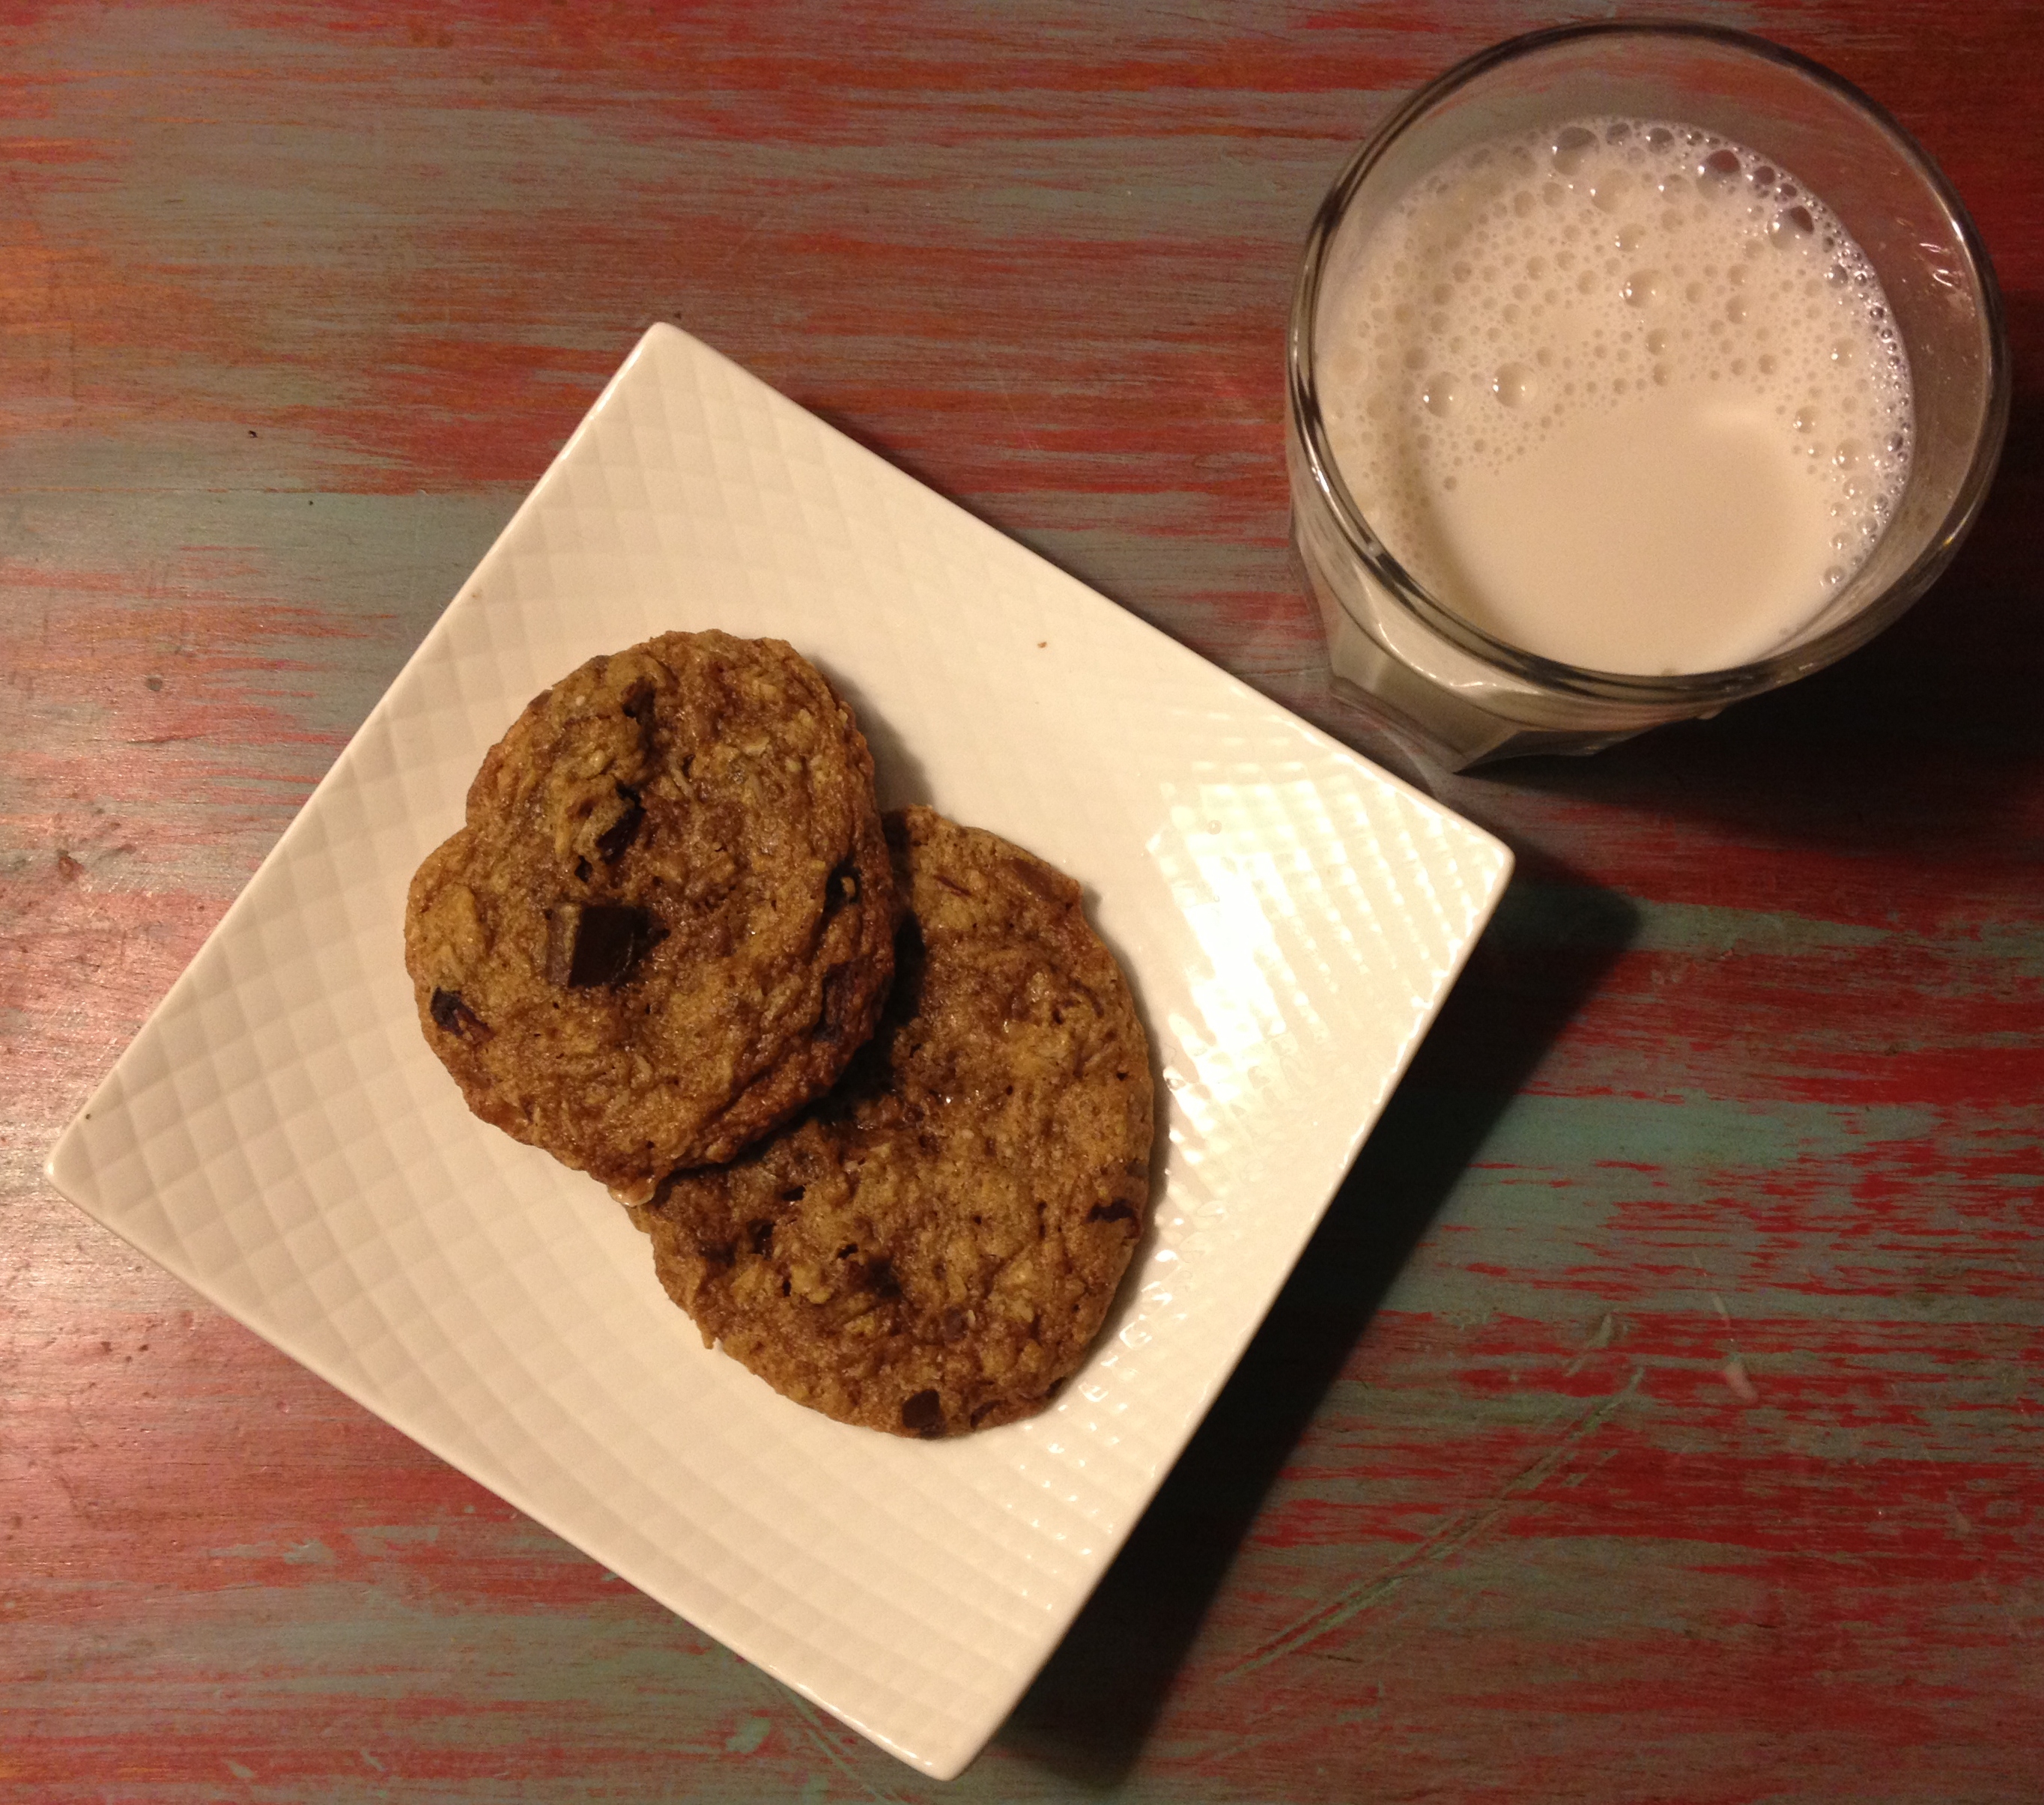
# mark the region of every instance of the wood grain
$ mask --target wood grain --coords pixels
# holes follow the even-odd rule
[[[1967,197],[2006,290],[2019,393],[2004,469],[1981,525],[1938,589],[1874,645],[1794,689],[1585,761],[1530,761],[1443,782],[1441,796],[1514,846],[1520,878],[1249,1357],[1096,1597],[1006,1729],[960,1782],[929,1785],[333,1393],[79,1216],[40,1180],[43,1154],[212,927],[647,322],[670,318],[948,495],[1293,708],[1380,752],[1335,705],[1285,544],[1281,344],[1294,258],[1321,189],[1398,95],[1485,43],[1552,20],[1521,5],[750,4],[494,4],[449,8],[191,2],[0,7],[0,1798],[35,1801],[993,1799],[2033,1801],[2044,1796],[2044,25],[2020,0],[1763,0],[1692,9],[1819,57],[1893,109]]]

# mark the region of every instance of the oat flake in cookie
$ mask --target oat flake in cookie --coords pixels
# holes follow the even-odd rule
[[[1008,842],[913,808],[886,822],[909,917],[903,924],[895,989],[874,1038],[835,1091],[796,1124],[723,1169],[682,1173],[634,1218],[652,1237],[659,1278],[704,1335],[788,1396],[843,1421],[908,1435],[938,1437],[1030,1415],[1079,1365],[1098,1331],[1144,1223],[1154,1108],[1148,1050],[1124,974],[1084,920],[1078,884]]]
[[[871,1031],[890,980],[899,904],[874,796],[872,758],[851,713],[814,668],[786,643],[708,632],[669,634],[584,665],[532,701],[485,760],[467,795],[467,824],[423,862],[409,888],[405,948],[425,1035],[478,1116],[634,1198],[678,1167],[728,1159],[826,1090]]]

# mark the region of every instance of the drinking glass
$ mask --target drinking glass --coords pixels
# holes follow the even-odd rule
[[[1656,24],[1566,27],[1519,38],[1477,54],[1408,99],[1354,156],[1328,192],[1309,232],[1289,325],[1287,450],[1295,545],[1324,620],[1335,690],[1411,751],[1450,770],[1519,754],[1594,751],[1666,721],[1705,716],[1825,666],[1870,639],[1916,600],[1947,565],[1979,511],[2000,452],[2010,406],[2009,363],[2001,306],[1988,257],[1959,198],[1926,154],[1880,106],[1817,63],[1752,36],[1704,25]],[[1330,278],[1415,182],[1475,143],[1600,115],[1696,126],[1773,159],[1835,213],[1875,269],[1908,360],[1913,382],[1914,451],[1904,487],[1874,549],[1800,631],[1767,656],[1729,668],[1681,674],[1631,674],[1560,662],[1481,630],[1416,580],[1381,540],[1337,467],[1323,415],[1321,336],[1329,315]]]

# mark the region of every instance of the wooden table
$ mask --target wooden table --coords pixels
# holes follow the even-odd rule
[[[1458,992],[1247,1361],[1071,1635],[998,1739],[953,1788],[925,1782],[333,1393],[79,1215],[41,1180],[44,1151],[184,965],[646,323],[669,318],[1166,631],[1338,733],[1314,621],[1287,562],[1280,352],[1296,248],[1325,183],[1398,94],[1486,42],[1550,20],[1530,7],[886,4],[368,6],[23,5],[0,19],[0,1799],[43,1801],[984,1799],[2034,1801],[2044,1797],[2044,21],[2025,0],[1828,0],[1694,8],[1819,56],[1891,106],[1967,196],[2001,272],[2017,355],[2017,409],[1997,490],[1953,572],[1882,640],[1800,687],[1583,762],[1531,761],[1444,782],[1442,797],[1512,844],[1520,872]]]

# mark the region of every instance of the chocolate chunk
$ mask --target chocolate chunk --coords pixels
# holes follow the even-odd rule
[[[436,988],[429,1000],[429,1011],[436,1026],[460,1038],[482,1040],[490,1038],[490,1031],[467,1004],[458,992]]]
[[[590,904],[582,908],[568,977],[570,987],[614,985],[624,981],[640,958],[666,935],[647,910],[628,904]]]
[[[837,1041],[843,1035],[847,1012],[847,980],[851,975],[843,966],[832,968],[824,976],[820,988],[820,1017],[813,1032],[813,1039],[828,1044]]]
[[[617,794],[627,805],[615,821],[597,838],[596,848],[605,862],[614,862],[634,843],[644,818],[644,809],[638,792],[624,785],[617,785]]]
[[[1069,907],[1072,900],[1071,887],[1053,870],[1032,858],[1018,858],[1009,861],[1009,868],[1012,878],[1043,901],[1056,908]]]
[[[907,1399],[901,1406],[901,1419],[904,1428],[923,1435],[941,1434],[943,1424],[943,1404],[939,1393],[934,1388],[918,1392]]]
[[[613,987],[624,982],[643,956],[666,936],[666,931],[647,910],[629,904],[571,902],[559,904],[551,915],[547,973],[551,982],[566,988]]]
[[[1108,1205],[1094,1204],[1088,1211],[1086,1219],[1087,1222],[1115,1221],[1135,1221],[1135,1212],[1124,1201],[1118,1200]]]

